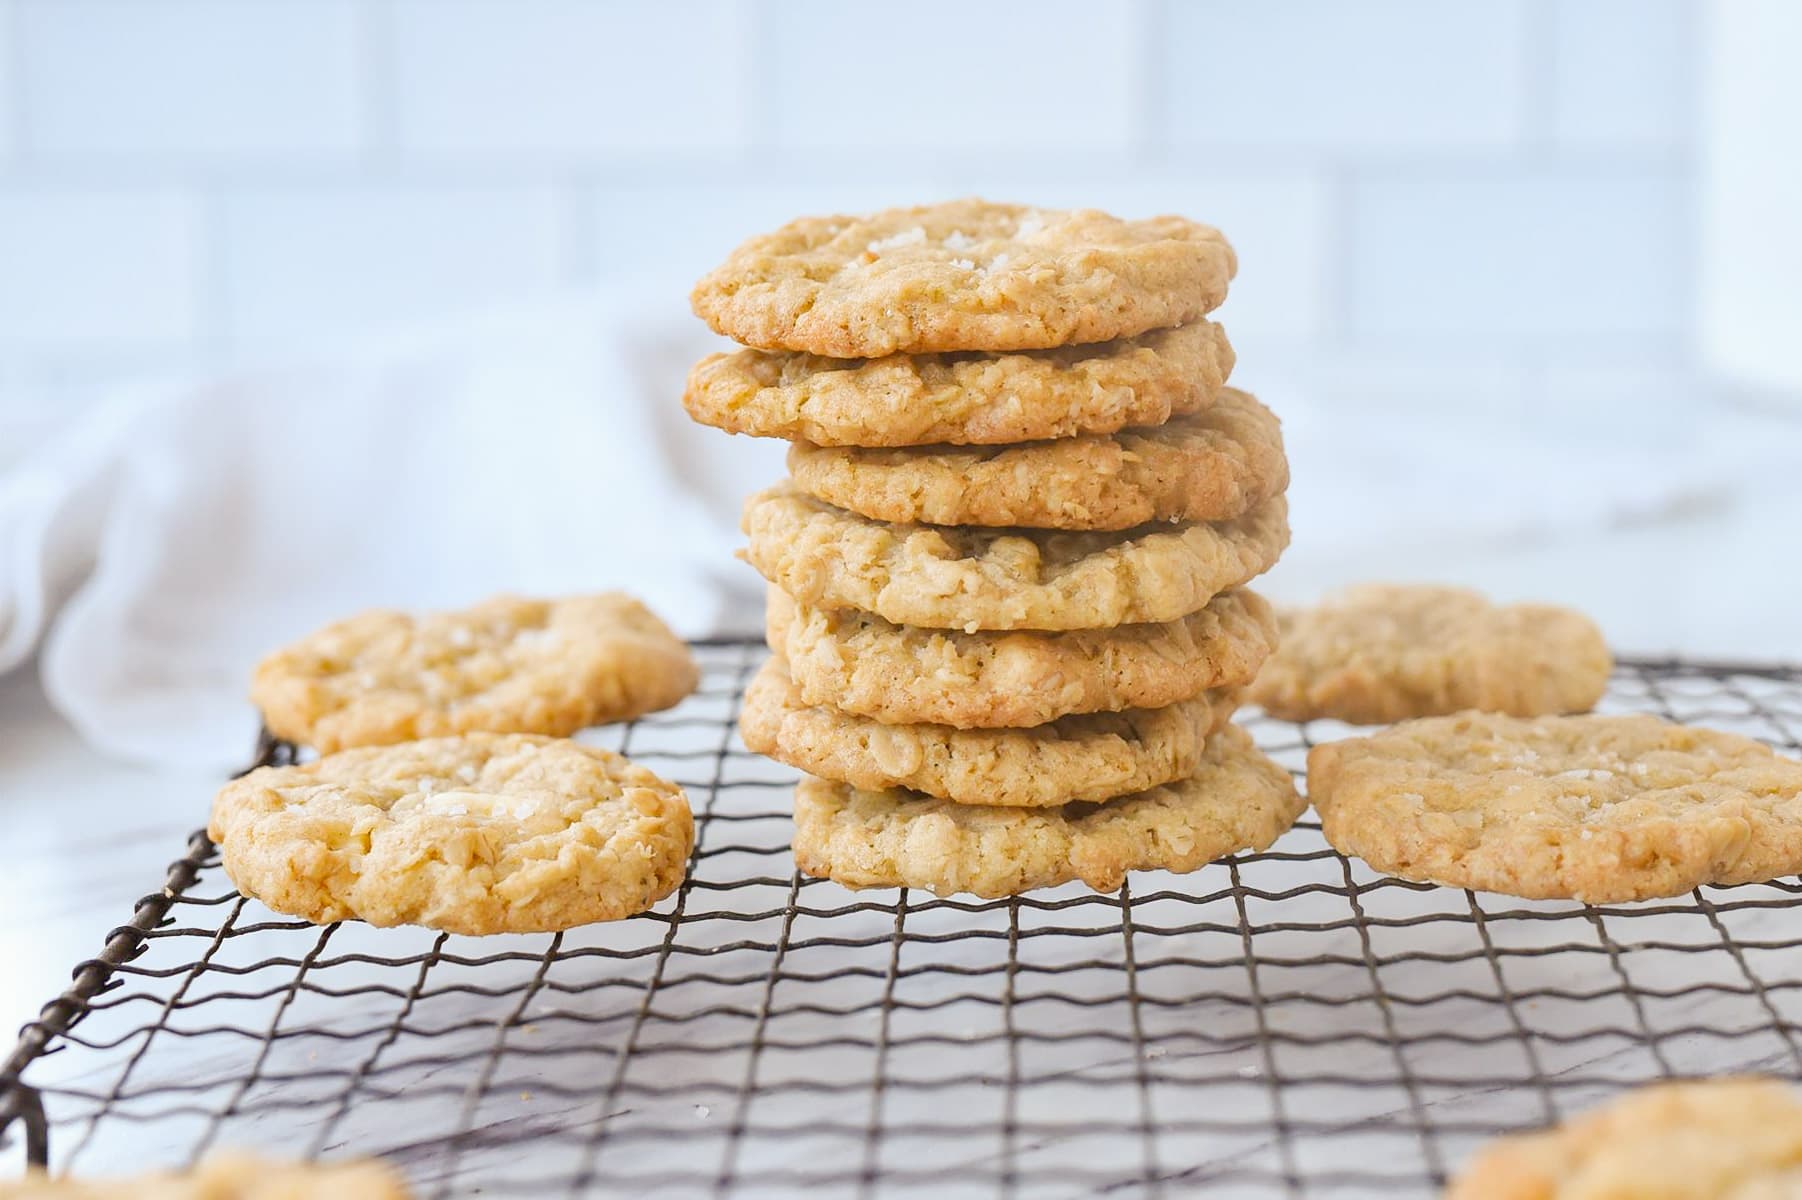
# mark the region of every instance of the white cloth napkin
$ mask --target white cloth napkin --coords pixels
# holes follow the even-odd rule
[[[733,562],[739,499],[780,474],[780,450],[691,426],[678,402],[686,366],[717,343],[677,306],[647,318],[623,298],[560,301],[313,365],[242,372],[117,398],[0,484],[0,671],[24,663],[36,648],[49,698],[97,748],[132,760],[223,768],[245,759],[257,721],[244,696],[249,671],[263,651],[364,606],[451,607],[506,589],[542,595],[619,588],[635,593],[686,636],[749,625],[757,594],[748,570]]]

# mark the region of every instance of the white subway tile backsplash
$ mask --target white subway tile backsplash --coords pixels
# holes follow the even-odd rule
[[[221,205],[221,273],[226,330],[231,338],[254,343],[304,344],[312,338],[371,332],[543,292],[561,283],[568,247],[558,195],[548,188],[346,186],[238,191],[225,196]]]
[[[741,0],[713,0],[676,4],[653,0],[593,4],[578,0],[399,0],[388,35],[393,57],[397,136],[403,150],[433,155],[516,153],[582,155],[611,152],[672,152],[728,149],[740,143],[745,131],[745,59],[749,49]]]
[[[12,188],[0,191],[0,349],[17,350],[104,347],[138,348],[188,342],[198,333],[198,233],[195,207],[189,198],[171,191],[113,189],[94,191],[63,188]]]
[[[1499,338],[1578,346],[1595,339],[1669,347],[1684,326],[1690,232],[1686,224],[1683,180],[1673,172],[1651,170],[1496,172],[1398,171],[1362,179],[1353,189],[1348,327],[1357,337],[1447,337],[1478,342]]]
[[[1478,149],[1510,145],[1521,137],[1526,103],[1525,0],[1499,0],[1478,4],[1422,0],[1287,0],[1283,3],[1248,3],[1243,0],[1166,0],[1162,49],[1167,101],[1165,120],[1170,139],[1180,145],[1390,150],[1403,148]]]
[[[27,142],[33,151],[47,155],[231,155],[255,157],[345,155],[355,151],[362,136],[357,12],[352,0],[154,0],[18,0],[17,38]]]
[[[1552,134],[1560,144],[1572,147],[1619,146],[1662,149],[1681,145],[1688,137],[1694,102],[1693,52],[1696,43],[1697,5],[1691,0],[1573,0],[1553,6],[1555,25],[1551,50],[1550,105]]]
[[[1004,0],[975,4],[962,0],[912,0],[904,6],[824,0],[789,0],[763,8],[770,22],[762,40],[768,57],[760,66],[773,103],[774,137],[782,147],[922,151],[999,150],[1008,153],[1073,149],[1119,149],[1130,145],[1133,130],[1134,56],[1133,6],[1125,3],[1097,5],[1081,0]]]

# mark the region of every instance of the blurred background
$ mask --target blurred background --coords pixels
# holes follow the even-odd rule
[[[87,729],[94,691],[160,680],[152,699],[239,693],[245,659],[348,605],[461,601],[506,586],[638,585],[688,632],[754,625],[755,591],[729,559],[737,497],[780,471],[780,449],[688,426],[677,403],[686,366],[713,341],[685,309],[688,285],[741,239],[804,212],[854,211],[963,194],[1140,215],[1174,210],[1223,227],[1240,252],[1241,272],[1221,317],[1240,353],[1236,379],[1284,416],[1294,467],[1295,545],[1270,582],[1280,599],[1365,577],[1442,578],[1589,607],[1622,650],[1801,659],[1802,396],[1802,90],[1788,64],[1802,39],[1802,7],[1775,0],[1286,0],[913,0],[908,4],[788,0],[0,0],[0,565],[0,645],[13,653],[101,684],[49,691]],[[230,646],[195,670],[184,644],[236,620]],[[299,525],[324,513],[339,533],[322,544]]]

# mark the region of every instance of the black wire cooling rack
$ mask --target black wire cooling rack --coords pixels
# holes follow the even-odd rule
[[[689,788],[700,837],[687,883],[649,915],[552,936],[466,937],[288,921],[236,896],[203,834],[24,1035],[0,1074],[0,1130],[10,1129],[8,1156],[86,1175],[192,1161],[222,1147],[298,1156],[382,1155],[406,1172],[420,1195],[1091,1195],[1429,1195],[1481,1140],[1548,1122],[1642,1080],[1752,1070],[1801,1079],[1802,935],[1797,882],[1700,890],[1679,900],[1606,907],[1527,902],[1382,878],[1328,850],[1311,818],[1272,847],[1181,876],[1142,874],[1113,895],[1072,887],[991,903],[910,891],[852,892],[796,875],[788,849],[790,771],[743,751],[731,725],[760,648],[738,642],[703,644],[704,687],[678,710],[594,735]],[[1802,752],[1802,670],[1638,661],[1621,665],[1605,704],[1749,733]],[[1259,743],[1299,773],[1308,746],[1347,730],[1248,718]]]

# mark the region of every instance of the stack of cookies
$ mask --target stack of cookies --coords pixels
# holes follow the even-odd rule
[[[695,287],[693,307],[713,328],[750,348],[706,358],[691,373],[684,404],[695,419],[730,431],[791,440],[790,477],[746,502],[747,560],[771,583],[767,636],[774,655],[748,691],[741,726],[747,746],[808,772],[796,793],[794,850],[802,870],[855,887],[900,885],[997,897],[1077,879],[1110,891],[1133,869],[1191,870],[1234,850],[1268,845],[1303,807],[1288,777],[1227,722],[1276,640],[1272,611],[1243,585],[1272,566],[1287,544],[1286,465],[1277,420],[1250,395],[1224,386],[1234,356],[1221,328],[1204,317],[1224,299],[1236,257],[1217,230],[1172,216],[1129,222],[1094,211],[1055,212],[968,200],[865,216],[804,219],[747,242]]]

